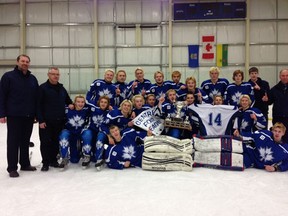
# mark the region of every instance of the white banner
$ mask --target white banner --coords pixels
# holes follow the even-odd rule
[[[134,125],[139,127],[147,131],[149,130],[155,135],[160,135],[164,129],[164,120],[159,117],[155,116],[154,113],[155,109],[153,108],[149,108],[151,109],[146,110],[141,113],[136,117],[133,119]]]

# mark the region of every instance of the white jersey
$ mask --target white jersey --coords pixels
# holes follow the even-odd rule
[[[193,121],[197,124],[199,124],[200,134],[200,135],[204,136],[211,135],[227,135],[230,134],[226,131],[230,130],[230,128],[231,121],[233,118],[233,116],[238,110],[236,106],[224,105],[199,104],[194,105],[194,103],[187,108],[192,112],[192,117]]]

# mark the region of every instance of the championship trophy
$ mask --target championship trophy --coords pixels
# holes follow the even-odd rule
[[[186,105],[184,101],[178,101],[174,103],[176,104],[175,105],[177,110],[176,116],[174,117],[169,116],[165,119],[164,124],[165,127],[177,128],[181,129],[192,130],[192,127],[188,119],[188,117],[187,115],[184,121],[181,117],[181,109]]]

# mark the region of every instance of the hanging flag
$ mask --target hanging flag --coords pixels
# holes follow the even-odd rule
[[[218,44],[217,46],[216,57],[216,61],[217,67],[227,66],[228,64],[228,44]]]
[[[209,60],[214,59],[214,49],[215,37],[213,36],[202,36],[202,42],[203,46],[202,51],[202,59],[207,59]]]
[[[189,62],[188,66],[193,68],[195,67],[199,67],[199,45],[188,45],[189,61]]]

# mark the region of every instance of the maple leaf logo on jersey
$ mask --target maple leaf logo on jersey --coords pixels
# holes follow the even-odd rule
[[[260,158],[261,156],[260,160],[262,161],[266,161],[264,162],[268,161],[272,161],[274,159],[273,154],[273,150],[272,152],[271,148],[264,148],[260,147],[258,150],[260,154]]]
[[[87,144],[86,144],[84,145],[83,145],[82,149],[84,152],[85,153],[89,153],[91,149],[91,146]]]
[[[162,97],[165,97],[165,93],[162,92],[162,91],[157,95],[156,99],[158,99]]]
[[[63,148],[67,148],[69,146],[69,142],[68,139],[64,139],[66,138],[62,139],[59,141],[60,146]]]
[[[247,121],[243,120],[241,124],[241,129],[246,129],[246,128],[249,124]]]
[[[134,146],[130,145],[131,146],[125,146],[123,150],[123,155],[121,156],[125,159],[130,159],[135,158],[135,153],[136,153],[134,149]]]
[[[126,89],[124,89],[123,92],[120,93],[120,97],[122,98],[126,98],[126,97],[128,90]]]
[[[95,115],[97,116],[93,116],[92,119],[92,120],[96,127],[100,127],[101,123],[104,121],[104,117],[101,115]]]
[[[79,128],[77,127],[81,127],[84,123],[84,119],[83,119],[79,116],[78,115],[74,116],[73,118],[71,118],[68,120],[69,124],[70,124],[77,129]]]
[[[209,97],[212,98],[216,95],[221,95],[219,91],[217,89],[213,89],[209,94]]]
[[[97,149],[101,149],[103,145],[102,141],[98,140],[96,143],[96,147]]]
[[[99,93],[99,96],[107,96],[111,99],[113,96],[111,92],[110,92],[108,88],[104,89],[102,90],[104,91],[99,91],[98,95]]]
[[[242,96],[242,93],[238,91],[233,95],[232,96],[233,103],[234,102],[238,104],[241,96]]]

